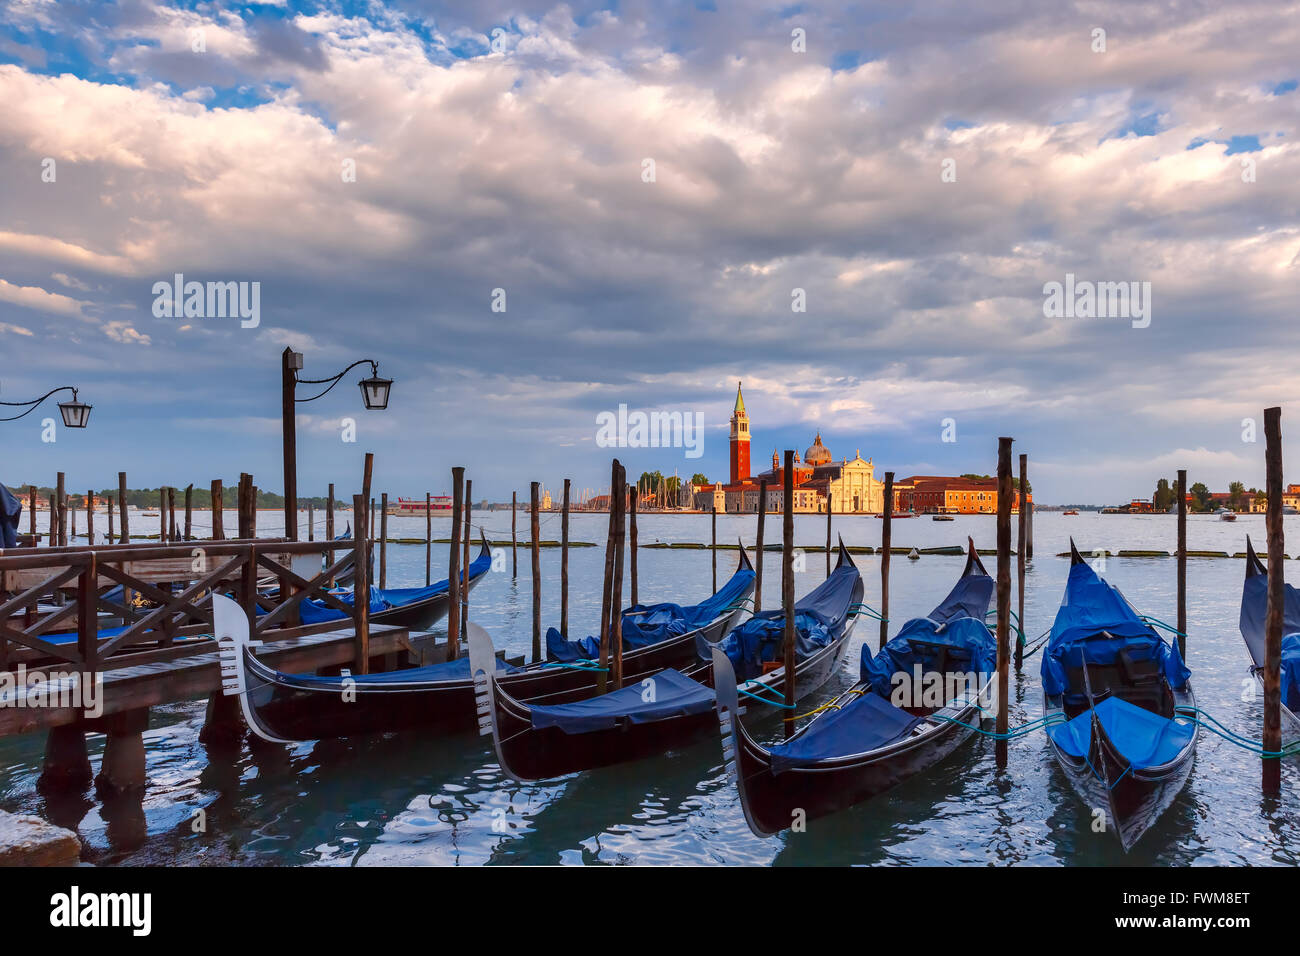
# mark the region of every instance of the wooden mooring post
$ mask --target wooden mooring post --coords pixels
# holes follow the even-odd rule
[[[1025,586],[1026,574],[1028,510],[1027,491],[1027,454],[1020,454],[1019,459],[1019,500],[1017,530],[1017,598],[1018,602],[1017,617],[1018,625],[1014,656],[1015,671],[1022,672],[1024,645],[1022,638],[1024,626]]]
[[[388,514],[388,493],[381,493],[379,559],[379,589],[384,589],[387,585],[386,570],[387,564]]]
[[[95,496],[93,490],[89,490],[86,499],[87,534],[89,546],[94,547],[96,543],[94,536],[94,522]]]
[[[1179,493],[1178,499],[1177,542],[1177,595],[1176,626],[1179,633],[1177,637],[1180,654],[1186,660],[1186,636],[1187,631],[1186,610],[1187,531],[1187,511],[1186,506],[1187,470],[1179,469],[1178,474]]]
[[[625,468],[620,464],[617,485],[618,493],[612,501],[616,517],[615,540],[615,551],[612,588],[610,641],[611,647],[611,671],[614,691],[623,687],[622,656],[622,603],[627,503],[634,491],[627,485]]]
[[[107,523],[108,527],[107,536],[107,540],[110,545],[114,543],[114,498],[111,494],[105,496],[107,507]]]
[[[1266,487],[1268,500],[1266,514],[1268,559],[1267,568],[1268,595],[1265,628],[1265,664],[1262,675],[1264,694],[1262,749],[1265,754],[1279,754],[1282,748],[1280,667],[1282,635],[1285,611],[1283,500],[1283,476],[1280,419],[1281,407],[1265,408],[1264,419],[1266,443]],[[1281,758],[1266,756],[1262,760],[1262,788],[1266,796],[1279,796],[1281,791]]]
[[[189,483],[185,491],[184,508],[184,540],[188,541],[193,539],[193,483]]]
[[[828,489],[827,500],[826,545],[826,573],[828,578],[832,570],[832,527],[833,499],[832,493]]]
[[[568,552],[569,546],[570,488],[571,482],[570,478],[565,478],[563,488],[561,542],[561,596],[560,633],[567,638],[568,634]]]
[[[764,537],[767,494],[767,479],[760,479],[757,509],[756,554],[754,563],[756,571],[754,598],[754,613],[757,614],[762,609],[762,593],[764,554]]]
[[[57,472],[55,497],[58,503],[58,532],[57,541],[59,546],[64,547],[68,546],[67,529],[67,497],[65,491],[65,476],[63,472]]]
[[[517,515],[518,511],[517,504],[517,492],[512,491],[511,528],[512,552],[512,579],[517,579]]]
[[[331,482],[328,486],[328,498],[326,508],[325,539],[332,542],[335,538],[334,506],[335,498],[335,484]],[[335,561],[336,552],[332,549],[326,553],[326,565],[332,565]],[[328,583],[330,587],[335,587],[335,580],[332,576]]]
[[[467,479],[465,489],[463,538],[462,547],[462,564],[465,583],[462,592],[462,611],[460,623],[461,628],[460,632],[462,639],[467,640],[467,627],[470,589],[469,585],[470,547],[472,532],[472,480]]]
[[[894,474],[891,470],[885,474],[882,529],[881,558],[881,598],[879,630],[879,648],[883,648],[888,640],[889,596],[889,576],[891,549],[893,502],[893,488]]]
[[[602,606],[599,636],[599,668],[597,672],[597,686],[598,694],[604,694],[607,689],[607,678],[610,655],[609,639],[610,629],[614,554],[615,514],[614,500],[620,468],[618,459],[612,460],[609,502],[609,515],[602,587]]]
[[[176,488],[169,486],[167,490],[167,510],[169,526],[168,529],[168,540],[173,541],[177,540],[179,536],[179,529],[176,518],[176,498],[175,494]]]
[[[32,547],[39,546],[36,517],[37,489],[35,485],[30,485],[28,498],[29,522],[29,534],[32,540]],[[110,538],[111,536],[111,517],[110,519]]]
[[[711,506],[711,547],[712,581],[713,593],[717,594],[717,518],[716,501]]]
[[[168,521],[167,494],[168,490],[166,486],[162,486],[159,490],[159,539],[160,543],[166,543],[168,540],[168,534],[169,530]]]
[[[121,532],[118,543],[123,544],[130,543],[128,516],[129,512],[127,490],[127,477],[125,471],[119,471],[118,476],[118,501],[120,516]]]
[[[998,452],[997,569],[996,585],[997,611],[996,639],[997,647],[998,708],[996,720],[996,730],[999,735],[1006,735],[1009,723],[1009,673],[1010,651],[1009,641],[1010,591],[1010,548],[1011,544],[1010,513],[1013,494],[1011,475],[1012,438],[1000,436]],[[999,737],[995,746],[995,759],[998,769],[1005,769],[1007,762],[1007,740]]]
[[[629,541],[628,545],[630,553],[630,593],[629,602],[630,606],[635,606],[639,603],[638,599],[637,536],[637,490],[635,486],[631,486],[629,490],[629,508],[628,512],[629,528]]]
[[[464,476],[464,466],[456,466],[452,468],[453,478],[453,493],[449,557],[449,589],[447,637],[447,660],[457,658],[460,630],[460,550],[459,546],[461,509],[463,504]]]
[[[310,501],[308,503],[308,524],[307,535],[308,541],[314,541],[314,502]]]
[[[215,541],[224,540],[224,496],[223,483],[221,479],[211,481],[210,494],[211,522],[212,526],[211,539]]]
[[[426,587],[431,586],[431,578],[432,570],[431,566],[432,544],[432,526],[431,493],[426,491]]]
[[[531,512],[530,517],[530,540],[532,583],[532,660],[537,661],[542,660],[541,627],[541,592],[539,495],[540,483],[535,481],[530,483]]]
[[[787,449],[784,453],[783,482],[783,521],[781,601],[784,614],[784,701],[788,708],[796,703],[795,620],[794,597],[793,543],[794,451]],[[795,733],[795,718],[792,714],[784,719],[784,737],[788,739]]]
[[[66,496],[65,500],[68,506],[70,531],[69,534],[69,543],[74,544],[77,536],[76,521],[76,514],[75,505],[72,501],[71,496]]]
[[[364,674],[368,672],[369,662],[369,569],[366,557],[369,550],[368,532],[365,520],[355,520],[354,525],[354,609],[353,620],[355,631],[355,648],[354,668],[357,673]],[[354,515],[365,515],[367,500],[364,495],[353,495]]]

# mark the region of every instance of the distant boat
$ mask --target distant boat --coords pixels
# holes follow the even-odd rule
[[[1223,521],[1233,521],[1237,520],[1237,514],[1224,508],[1220,508],[1214,513]]]
[[[946,514],[936,514],[932,515],[932,521],[953,521],[955,520],[954,516]]]
[[[906,512],[904,513],[895,513],[890,516],[894,520],[920,517],[916,512]],[[874,517],[883,518],[884,514],[879,514]]]
[[[1072,510],[1067,510],[1063,512],[1063,515],[1068,516],[1075,516],[1079,515],[1079,511],[1071,509]]]

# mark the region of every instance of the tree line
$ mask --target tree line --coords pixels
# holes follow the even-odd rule
[[[1263,503],[1268,500],[1265,492],[1253,487],[1247,489],[1241,481],[1234,481],[1229,484],[1226,506],[1231,510],[1245,510],[1253,503]],[[1160,478],[1152,498],[1153,506],[1156,511],[1168,511],[1176,506],[1179,492],[1177,479]],[[1203,482],[1197,482],[1189,486],[1188,492],[1190,496],[1188,507],[1189,511],[1202,513],[1212,511],[1219,507],[1221,503],[1214,499],[1208,487]]]
[[[126,502],[129,507],[158,509],[162,506],[163,488],[148,489],[127,489]],[[257,508],[262,509],[282,509],[284,505],[284,496],[259,489],[257,495]],[[210,487],[197,487],[193,489],[192,503],[195,510],[211,510],[211,496]],[[223,507],[228,510],[235,510],[237,503],[238,481],[223,485]],[[328,496],[308,497],[299,496],[298,503],[300,508],[312,507],[324,509],[328,500]],[[31,484],[8,484],[7,486],[16,497],[26,503]],[[84,509],[86,494],[69,492],[65,488],[70,504]],[[37,485],[38,500],[47,503],[56,490],[52,487]],[[118,488],[96,490],[95,495],[100,500],[111,497],[117,502]],[[177,506],[184,502],[184,488],[176,488]],[[350,503],[336,500],[335,507],[341,510],[352,507]]]

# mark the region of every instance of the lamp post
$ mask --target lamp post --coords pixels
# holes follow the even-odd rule
[[[58,403],[65,426],[71,428],[83,428],[87,425],[90,412],[93,406],[82,403],[78,400],[78,389],[71,386],[63,386],[51,390],[40,397],[31,401],[13,402],[0,401],[0,406],[17,407],[28,406],[25,410],[16,415],[0,419],[0,421],[11,421],[19,419],[34,411],[44,400],[61,391],[71,391],[73,396],[71,401]]]
[[[285,513],[286,536],[291,540],[298,540],[297,520],[296,449],[296,404],[309,402],[323,397],[350,371],[360,365],[369,364],[371,368],[371,377],[358,381],[365,408],[369,410],[382,410],[387,408],[392,380],[379,378],[377,363],[370,359],[358,360],[335,375],[319,380],[299,379],[298,372],[303,368],[303,354],[286,347],[282,354],[282,417]],[[309,398],[300,399],[295,396],[297,384],[326,385],[324,389]]]

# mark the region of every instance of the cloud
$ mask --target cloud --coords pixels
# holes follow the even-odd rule
[[[810,428],[882,460],[988,472],[996,435],[1012,433],[1036,461],[1079,464],[1042,474],[1043,499],[1128,498],[1150,484],[1135,471],[1084,466],[1103,459],[1161,468],[1159,457],[1201,447],[1239,452],[1240,419],[1300,395],[1285,358],[1297,345],[1294,310],[1300,248],[1293,183],[1300,179],[1294,95],[1272,92],[1293,75],[1300,25],[1296,4],[1092,5],[1082,19],[1019,3],[985,9],[944,3],[790,6],[719,4],[717,10],[641,8],[526,3],[372,5],[356,13],[172,8],[146,2],[99,11],[94,32],[80,4],[10,7],[9,18],[88,45],[87,65],[61,62],[60,44],[0,69],[0,174],[7,215],[0,241],[13,287],[33,290],[50,275],[104,313],[113,346],[152,344],[160,373],[187,392],[179,416],[221,403],[236,420],[259,415],[285,343],[306,351],[313,369],[373,356],[398,383],[384,429],[408,435],[438,421],[441,443],[476,449],[475,467],[540,471],[564,466],[592,484],[605,466],[587,440],[595,412],[612,406],[701,408],[715,432],[725,424],[737,377],[746,381],[757,442],[803,442]],[[256,333],[210,320],[188,326],[151,317],[149,287],[179,271],[196,280],[261,281],[263,321]],[[1150,281],[1154,304],[1150,329],[1118,319],[1045,319],[1042,286],[1069,273],[1095,281]],[[441,451],[391,445],[387,457],[411,479],[447,464]],[[1110,52],[1093,54],[1086,22],[1107,24]],[[1250,448],[1241,458],[1196,466],[1261,470]],[[958,421],[957,444],[938,445],[943,417]],[[118,375],[123,353],[104,353],[99,375]],[[58,160],[57,183],[39,183],[39,161]],[[807,29],[808,53],[790,50],[792,27]],[[717,440],[704,463],[716,472],[725,458]],[[583,449],[555,465],[554,444]],[[792,312],[792,290],[803,289],[808,311]],[[507,311],[491,311],[496,288],[507,291]],[[192,30],[203,29],[206,52],[192,52]],[[503,52],[489,46],[495,26],[505,30]],[[1243,181],[1243,157],[1255,161],[1255,181]],[[940,178],[946,159],[955,161],[956,182]],[[1260,150],[1231,154],[1249,136]]]
[[[22,286],[0,279],[0,302],[6,302],[26,308],[87,321],[93,320],[84,311],[91,303],[75,299],[34,286]]]

